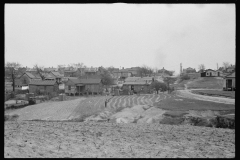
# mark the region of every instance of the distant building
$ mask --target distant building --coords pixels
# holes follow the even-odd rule
[[[187,67],[189,68],[183,69],[182,73],[184,74],[189,73],[196,73],[196,72],[195,68]]]
[[[204,70],[201,74],[200,72],[201,76],[202,77],[221,77],[222,75],[222,71],[217,70],[217,71],[210,69],[206,69],[208,70]]]
[[[34,80],[29,83],[29,92],[31,93],[35,93],[37,92],[41,94],[50,94],[54,96],[56,96],[57,95],[59,90],[58,83],[56,81],[42,80],[37,80],[39,81]]]

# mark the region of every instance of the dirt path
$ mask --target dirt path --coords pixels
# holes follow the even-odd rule
[[[235,99],[226,98],[222,97],[215,97],[202,95],[196,94],[191,93],[191,90],[187,88],[187,86],[185,83],[185,90],[177,90],[176,92],[178,96],[183,97],[195,99],[206,101],[209,101],[219,103],[231,104],[235,104]]]
[[[146,158],[235,158],[235,130],[225,129],[218,129],[206,127],[185,126],[181,126],[154,124],[150,124],[146,125],[142,124],[123,124],[101,123],[62,122],[45,122],[23,121],[19,123],[13,122],[5,122],[4,149],[4,157],[7,158],[79,158],[87,157],[86,158],[98,157],[105,158],[111,157],[116,158],[139,158],[137,157]]]

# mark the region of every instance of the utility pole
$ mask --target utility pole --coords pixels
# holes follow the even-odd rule
[[[218,62],[217,64],[217,71],[218,69]]]
[[[180,76],[182,72],[182,63],[180,63]]]

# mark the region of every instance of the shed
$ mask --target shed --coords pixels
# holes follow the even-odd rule
[[[30,82],[29,85],[29,91],[30,93],[34,93],[39,92],[44,94],[48,93],[47,94],[57,95],[58,91],[59,91],[58,84],[56,81],[44,80],[34,80]]]
[[[226,76],[225,76],[223,80],[224,80],[223,85],[223,90],[236,90],[236,85],[235,80],[236,82],[235,77],[235,72],[234,72],[230,74]]]

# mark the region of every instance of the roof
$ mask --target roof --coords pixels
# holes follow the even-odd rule
[[[235,72],[232,73],[227,75],[226,74],[225,78],[235,78]]]
[[[81,83],[86,84],[99,84],[101,81],[101,79],[80,79]]]
[[[28,84],[31,85],[39,85],[43,86],[41,85],[46,86],[51,86],[55,84],[56,82],[57,81],[47,80],[33,80]]]
[[[57,68],[44,68],[44,71],[57,71]]]
[[[68,79],[70,80],[75,84],[99,84],[101,81],[101,79]]]
[[[122,85],[148,85],[150,84],[145,82],[147,81],[134,81],[132,82],[128,81],[130,82],[126,82]]]
[[[134,81],[138,80],[138,79],[142,77],[127,77],[125,80],[125,82]]]
[[[41,77],[39,75],[28,72],[26,72],[24,73],[32,79],[41,79]]]
[[[63,77],[65,77],[63,75],[56,71],[51,71],[52,74],[58,78]]]
[[[211,69],[207,69],[203,71],[206,72],[210,70],[212,71],[216,71]]]

